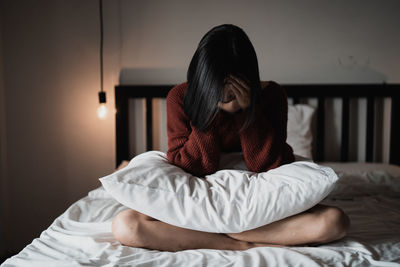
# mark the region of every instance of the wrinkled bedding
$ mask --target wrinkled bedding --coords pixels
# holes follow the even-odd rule
[[[327,244],[316,246],[278,248],[274,247],[263,247],[253,248],[246,251],[230,251],[201,249],[171,253],[123,246],[113,238],[111,231],[111,221],[115,215],[126,208],[117,202],[101,187],[90,192],[88,196],[74,203],[43,232],[40,237],[35,239],[18,254],[3,263],[1,267],[18,266],[183,266],[372,266],[400,266],[400,167],[386,164],[352,163],[320,163],[333,168],[340,178],[336,187],[322,203],[340,207],[348,214],[352,222],[348,235],[342,240]]]

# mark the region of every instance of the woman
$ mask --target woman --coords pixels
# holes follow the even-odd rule
[[[257,58],[252,44],[242,29],[233,25],[223,25],[212,28],[202,39],[192,59],[188,71],[187,82],[173,88],[167,98],[167,106],[168,158],[170,162],[195,175],[202,176],[213,173],[218,169],[220,152],[242,151],[247,168],[255,172],[263,172],[294,161],[293,149],[286,143],[287,111],[287,99],[285,91],[275,82],[260,82]],[[208,233],[181,228],[164,223],[133,210],[126,210],[117,215],[113,222],[113,233],[116,239],[125,245],[160,250],[175,251],[200,248],[217,249],[242,250],[258,246],[276,246],[324,243],[339,239],[344,236],[349,225],[349,218],[339,208],[320,205],[316,206],[307,211],[258,228],[240,233],[228,234]]]

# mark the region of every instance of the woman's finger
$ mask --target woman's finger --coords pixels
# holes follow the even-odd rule
[[[237,91],[236,97],[238,97],[242,99],[242,101],[244,101],[248,98],[250,98],[250,90],[248,90],[245,88],[244,88],[239,84],[232,81],[231,83],[232,87],[231,85],[232,90],[236,89]]]
[[[231,84],[232,85],[231,88],[234,89],[238,90],[238,93],[240,93],[240,96],[236,96],[242,98],[242,101],[246,101],[246,103],[248,98],[249,100],[250,96],[250,89],[244,88],[239,84],[232,81]]]
[[[234,76],[230,75],[230,79],[232,82],[240,87],[244,88],[246,92],[249,92],[250,90],[250,88],[247,83],[240,79]]]
[[[234,113],[240,109],[241,108],[236,99],[226,103],[224,103],[219,101],[217,105],[218,105],[219,108],[225,111],[230,113]]]
[[[242,89],[237,88],[235,85],[232,85],[231,89],[234,94],[239,105],[243,110],[247,108],[250,104],[250,96]]]
[[[221,102],[226,103],[231,101],[236,97],[234,93],[233,94],[232,86],[229,82],[223,89],[222,95]]]
[[[234,94],[237,100],[238,99],[242,99],[244,96],[245,98],[243,90],[237,87],[236,85],[232,84],[231,89],[231,90]]]

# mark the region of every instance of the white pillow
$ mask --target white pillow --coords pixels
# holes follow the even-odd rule
[[[100,179],[104,189],[119,202],[128,207],[166,223],[185,228],[201,231],[223,233],[236,233],[255,228],[298,213],[308,209],[321,201],[333,188],[334,184],[338,178],[334,171],[328,167],[320,166],[312,162],[300,161],[281,166],[275,169],[259,174],[241,170],[222,170],[202,178],[196,177],[169,163],[164,153],[152,151],[139,155],[132,159],[128,166],[110,175]]]
[[[312,159],[312,135],[311,126],[315,108],[308,105],[302,104],[297,104],[295,105],[289,105],[288,108],[287,138],[287,143],[293,148],[294,154],[302,156],[307,158]]]

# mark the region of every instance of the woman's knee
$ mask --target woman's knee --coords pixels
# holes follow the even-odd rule
[[[317,231],[317,242],[328,242],[336,240],[343,238],[346,234],[350,225],[350,221],[347,215],[340,209],[336,207],[327,206],[319,212],[319,231]]]
[[[120,242],[121,244],[130,246],[139,247],[143,246],[139,233],[140,233],[138,228],[140,224],[144,219],[141,213],[134,210],[124,210],[115,217],[112,222],[112,232],[116,240]]]

